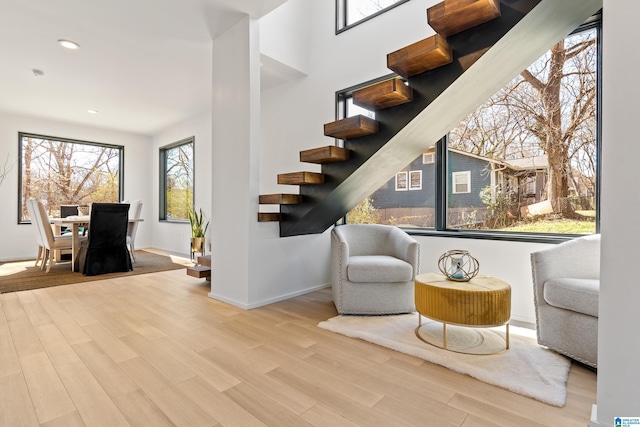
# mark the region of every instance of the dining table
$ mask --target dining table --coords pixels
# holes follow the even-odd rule
[[[75,263],[80,247],[80,227],[90,227],[90,215],[73,215],[62,218],[50,218],[50,223],[58,228],[65,227],[72,229],[72,253],[71,268],[74,273],[75,271]],[[128,223],[142,222],[145,220],[141,218],[129,218]]]

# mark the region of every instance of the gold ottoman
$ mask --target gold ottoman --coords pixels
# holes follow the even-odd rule
[[[419,274],[415,279],[415,305],[419,314],[416,335],[425,342],[447,350],[447,324],[452,325],[476,328],[485,328],[506,325],[505,348],[495,352],[503,351],[509,348],[509,326],[511,303],[511,288],[509,284],[501,280],[491,277],[478,275],[468,282],[460,282],[447,280],[445,276],[435,273]],[[422,316],[442,323],[442,346],[422,335],[420,331],[422,326]],[[448,349],[465,353],[480,354],[467,351]]]

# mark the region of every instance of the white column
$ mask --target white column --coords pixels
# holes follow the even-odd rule
[[[599,312],[599,344],[597,407],[597,415],[590,426],[614,426],[614,417],[640,417],[640,365],[637,358],[640,353],[640,281],[637,268],[640,252],[639,246],[640,238],[640,200],[636,186],[638,174],[634,165],[640,154],[640,145],[638,141],[638,101],[640,97],[640,87],[637,83],[640,60],[632,44],[637,18],[640,14],[640,2],[630,1],[604,0],[603,57],[603,121],[601,225],[602,241],[600,301]]]
[[[260,134],[260,73],[259,26],[257,21],[246,15],[240,22],[213,41],[213,73],[212,144],[212,219],[211,223],[212,255],[212,285],[211,296],[241,307],[248,307],[250,299],[250,280],[252,237],[251,229],[255,226],[258,208],[257,202],[258,194]]]

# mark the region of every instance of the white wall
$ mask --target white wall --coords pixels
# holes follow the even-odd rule
[[[152,230],[154,236],[153,247],[186,257],[189,256],[191,232],[188,222],[173,222],[159,221],[159,149],[163,147],[187,138],[193,136],[195,141],[194,165],[195,179],[194,189],[195,197],[194,202],[196,209],[202,208],[205,217],[211,221],[211,192],[209,183],[211,182],[211,164],[212,140],[211,136],[212,124],[211,113],[206,113],[181,123],[172,126],[153,136],[152,152],[147,153],[147,157],[153,168],[149,197],[145,199],[153,213],[144,224]],[[210,242],[210,233],[207,233],[207,242]],[[208,243],[206,253],[210,252]]]
[[[602,233],[601,278],[599,317],[597,419],[592,422],[592,426],[614,426],[614,417],[640,417],[640,368],[637,361],[640,350],[640,288],[637,277],[638,245],[640,238],[640,224],[637,213],[640,209],[640,201],[636,191],[623,184],[637,181],[637,171],[633,164],[640,155],[640,146],[637,142],[638,100],[640,96],[640,88],[637,84],[637,74],[640,67],[640,58],[628,48],[640,11],[640,3],[605,0],[603,7],[603,111],[602,187],[601,229]]]
[[[154,169],[148,157],[151,139],[145,136],[101,129],[0,112],[0,162],[4,162],[8,155],[13,168],[0,187],[0,199],[3,203],[0,213],[0,221],[3,225],[2,237],[0,241],[0,261],[35,258],[36,246],[31,225],[18,225],[18,132],[25,132],[65,138],[120,145],[124,146],[125,181],[124,194],[125,199],[147,199]],[[153,235],[146,222],[139,226],[135,246],[142,248],[151,246]],[[144,205],[142,215],[146,220],[152,216],[153,211],[151,207]]]
[[[312,19],[311,12],[311,4],[306,0],[291,0],[260,19],[260,53],[306,74],[309,69],[309,60],[311,53],[309,49],[311,34],[308,30]]]

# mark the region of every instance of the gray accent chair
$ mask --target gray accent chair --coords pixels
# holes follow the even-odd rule
[[[600,235],[590,235],[562,243],[554,247],[531,254],[538,343],[591,367],[597,368],[598,318],[600,263]]]
[[[415,312],[414,293],[414,280],[419,270],[419,243],[405,232],[397,227],[373,224],[350,224],[335,227],[332,231],[332,290],[334,302],[339,314],[379,315]]]

